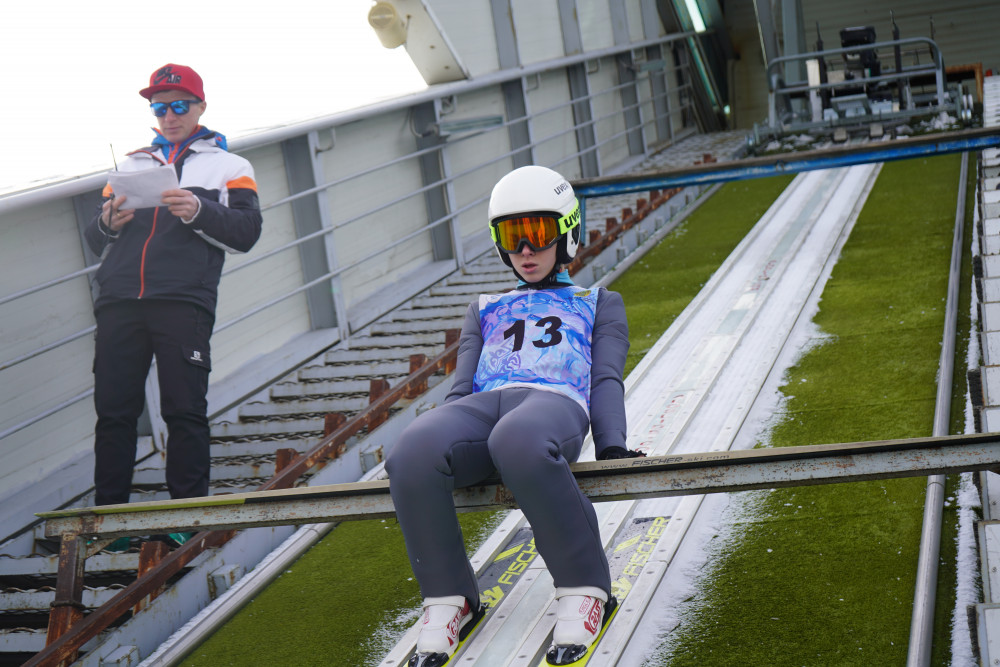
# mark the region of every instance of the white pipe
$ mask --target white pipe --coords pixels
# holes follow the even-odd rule
[[[934,613],[943,508],[945,475],[936,475],[928,478],[922,531],[907,660],[908,667],[925,667],[929,665],[933,634]],[[945,318],[933,429],[933,436],[943,436],[949,433],[950,410],[959,288],[965,215],[966,184],[968,169],[968,152],[962,156]]]

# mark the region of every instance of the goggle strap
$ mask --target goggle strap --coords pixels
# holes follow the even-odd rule
[[[578,199],[574,198],[574,207],[570,212],[558,219],[558,223],[560,234],[565,234],[579,224],[580,220],[580,208]]]

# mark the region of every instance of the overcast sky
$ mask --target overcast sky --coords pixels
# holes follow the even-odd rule
[[[0,121],[0,193],[20,189],[54,177],[68,177],[112,167],[112,145],[118,161],[130,150],[149,144],[155,122],[138,90],[146,86],[151,72],[169,62],[192,66],[203,77],[208,108],[201,123],[234,138],[264,128],[328,114],[426,87],[403,48],[383,49],[365,19],[374,0],[285,0],[261,5],[223,0],[152,3],[129,0],[97,0],[87,3],[69,0],[6,3],[0,29],[0,77],[4,110]]]

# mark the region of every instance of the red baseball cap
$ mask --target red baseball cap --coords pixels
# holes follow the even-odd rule
[[[174,64],[167,64],[152,73],[150,77],[149,86],[139,91],[141,96],[150,101],[155,93],[167,90],[181,90],[187,92],[201,100],[205,99],[202,79],[191,67]]]

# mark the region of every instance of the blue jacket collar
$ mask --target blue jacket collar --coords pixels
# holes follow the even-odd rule
[[[225,136],[220,133],[212,131],[203,126],[199,126],[199,128],[191,135],[181,142],[177,144],[172,143],[163,136],[158,129],[154,128],[155,136],[151,146],[160,148],[164,157],[170,160],[172,155],[179,155],[188,147],[197,140],[214,138],[217,146],[223,150],[228,150],[228,144]]]

